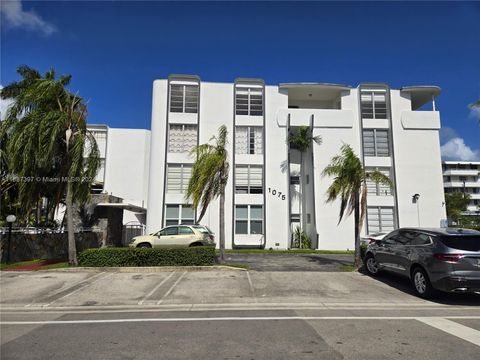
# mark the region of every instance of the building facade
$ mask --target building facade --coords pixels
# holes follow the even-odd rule
[[[299,246],[292,240],[292,234],[298,226],[306,230],[312,241],[312,247],[322,249],[352,249],[354,245],[353,215],[338,223],[339,202],[326,203],[326,191],[333,179],[322,176],[322,171],[345,143],[350,144],[368,169],[377,169],[388,175],[394,184],[392,188],[369,183],[367,212],[363,233],[370,233],[408,226],[439,227],[445,213],[439,139],[440,117],[435,108],[435,97],[441,92],[437,86],[422,86],[391,89],[385,84],[362,84],[355,88],[343,85],[316,83],[290,83],[271,86],[258,79],[238,79],[233,83],[204,82],[197,76],[172,75],[167,79],[154,81],[153,90],[148,195],[147,232],[154,232],[166,225],[195,222],[196,215],[184,193],[189,180],[194,159],[190,152],[193,146],[208,142],[221,125],[226,125],[228,132],[228,148],[230,172],[226,190],[226,247],[260,247],[281,249]],[[322,145],[312,143],[305,153],[288,144],[287,137],[302,127],[308,127],[314,136],[322,136]],[[201,222],[219,233],[219,203],[214,200]]]
[[[456,192],[469,195],[470,197],[470,202],[467,208],[466,214],[480,214],[480,161],[473,162],[465,161],[443,161],[442,165],[443,167],[443,173],[444,189],[445,193],[454,193]]]

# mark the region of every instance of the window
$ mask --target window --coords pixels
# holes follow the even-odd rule
[[[263,116],[263,88],[259,87],[236,87],[235,101],[236,115]]]
[[[257,127],[237,126],[235,130],[235,150],[236,154],[263,154],[263,128],[258,126]]]
[[[414,238],[411,242],[410,245],[428,245],[432,243],[430,236],[427,235],[422,233],[416,233]]]
[[[188,152],[197,145],[197,125],[183,125],[169,124],[168,141],[168,152],[173,153],[181,153]]]
[[[170,227],[169,227],[160,231],[159,234],[161,236],[167,236],[178,235],[178,227],[174,226]]]
[[[189,205],[166,205],[165,216],[165,226],[173,225],[186,224],[194,224],[195,220],[195,213],[193,208]]]
[[[253,235],[254,234],[263,234],[263,205],[237,205],[235,208],[235,234]]]
[[[389,232],[393,230],[395,226],[394,215],[394,211],[393,207],[367,207],[367,225],[368,233],[379,232]]]
[[[371,119],[387,119],[386,91],[361,91],[361,112],[362,118]]]
[[[193,230],[188,227],[184,226],[179,226],[178,229],[178,234],[181,235],[192,235],[194,234]]]
[[[389,145],[389,137],[388,130],[383,130],[371,129],[369,130],[363,130],[363,146],[364,156],[372,156],[385,157],[390,156]]]
[[[290,175],[290,185],[299,185],[300,183],[300,176],[296,175],[292,175],[291,177]]]
[[[199,85],[192,85],[170,84],[170,112],[181,113],[198,113],[198,105]]]
[[[241,194],[263,194],[263,167],[256,165],[237,165],[235,168],[235,192]]]
[[[384,196],[388,196],[392,195],[392,189],[389,185],[379,184],[376,183],[372,180],[367,180],[366,182],[367,188],[367,192],[369,195]],[[366,172],[371,172],[377,170],[391,179],[391,173],[389,168],[366,168]]]
[[[191,165],[175,164],[167,164],[167,193],[183,193],[187,190],[189,180],[191,176],[192,167]]]

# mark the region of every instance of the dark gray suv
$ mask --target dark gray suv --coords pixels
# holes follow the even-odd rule
[[[373,276],[384,270],[407,276],[411,281],[416,292],[420,297],[428,298],[437,290],[449,292],[473,292],[480,293],[480,232],[474,230],[458,229],[401,228],[390,233],[381,240],[372,241],[367,248],[364,259],[366,271]]]

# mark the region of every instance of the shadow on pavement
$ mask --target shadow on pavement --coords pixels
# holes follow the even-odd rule
[[[439,304],[450,305],[473,306],[480,307],[480,295],[476,294],[449,293],[443,292],[437,292],[434,297],[427,300],[433,303]],[[377,276],[372,278],[398,290],[416,297],[416,294],[409,279],[397,274],[383,272]],[[363,268],[359,271],[367,276],[369,276]]]

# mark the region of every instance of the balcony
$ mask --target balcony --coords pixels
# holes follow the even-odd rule
[[[277,114],[277,122],[279,126],[286,126],[290,118],[290,126],[310,126],[313,120],[313,127],[324,128],[353,128],[353,123],[354,115],[352,110],[326,109],[280,109]]]
[[[444,187],[447,188],[480,188],[480,183],[479,181],[475,182],[471,181],[466,181],[465,183],[462,181],[452,181],[448,182],[444,182]]]
[[[480,170],[474,169],[448,169],[444,171],[443,175],[446,176],[478,176],[480,172]]]
[[[401,115],[401,122],[404,129],[411,129],[434,130],[440,130],[440,117],[439,112],[435,111],[403,111]]]

